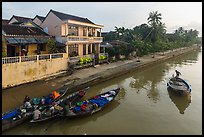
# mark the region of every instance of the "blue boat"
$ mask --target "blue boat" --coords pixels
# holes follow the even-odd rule
[[[180,95],[190,94],[191,92],[191,86],[183,79],[178,77],[174,77],[170,79],[167,83],[167,88],[170,89],[175,92],[179,94]]]

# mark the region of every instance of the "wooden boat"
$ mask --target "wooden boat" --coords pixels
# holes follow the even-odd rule
[[[40,109],[41,111],[46,108],[48,104],[41,104],[41,101],[40,102],[41,98],[37,98],[33,99],[31,99],[32,108],[30,109],[26,109],[24,105],[19,106],[12,110],[4,113],[2,113],[2,131],[4,131],[8,129],[16,126],[32,118],[33,112],[35,107],[40,107]],[[60,95],[60,96],[52,100],[52,102],[56,101],[63,97],[67,92],[68,90],[68,88],[64,88],[66,89],[62,89],[58,90],[58,91]],[[37,100],[39,101],[38,102],[33,101],[36,99]],[[48,97],[51,93],[50,94],[46,96]]]
[[[67,97],[56,102],[53,103],[55,104],[49,105],[45,110],[44,108],[41,112],[41,116],[40,119],[34,119],[30,120],[31,123],[35,123],[45,121],[49,119],[51,119],[55,117],[63,115],[64,112],[63,107],[66,105],[72,105],[81,100],[84,96],[89,88],[90,87],[87,87],[74,93],[68,96]],[[51,114],[50,108],[53,106],[54,108],[54,112]]]
[[[63,97],[65,97],[63,96],[67,93],[68,89],[69,88],[64,88],[66,89],[58,89],[57,91],[54,91],[48,94],[45,98],[47,100],[51,99],[50,103],[53,102],[57,101]],[[34,105],[43,105],[41,103],[41,99],[44,97],[37,97],[39,98],[34,98],[31,100],[31,104]],[[59,96],[53,99],[54,98],[51,98],[54,92],[56,93],[56,92],[60,95]],[[49,104],[46,100],[45,105],[49,105]]]
[[[77,102],[76,105],[75,105],[69,109],[65,109],[65,114],[63,114],[67,117],[78,117],[88,115],[92,115],[92,114],[97,112],[101,110],[111,102],[113,101],[118,94],[120,90],[120,88],[118,88],[106,92],[95,96],[87,100],[81,102]]]
[[[170,79],[168,83],[167,81],[167,88],[169,88],[173,91],[179,94],[179,95],[183,95],[190,94],[191,92],[191,88],[190,86],[184,79],[176,77],[174,77]]]

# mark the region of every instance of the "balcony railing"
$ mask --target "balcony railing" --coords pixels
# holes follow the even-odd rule
[[[67,36],[67,38],[64,38],[63,41],[66,41],[67,39],[67,42],[72,43],[81,42],[88,43],[92,43],[96,42],[97,43],[102,42],[103,38],[101,37],[93,37],[79,36]]]
[[[25,56],[9,57],[2,58],[2,64],[16,63],[25,62],[31,61],[46,60],[50,60],[58,58],[63,58],[63,54],[66,54],[64,53],[57,53],[55,54],[49,54],[35,55]]]

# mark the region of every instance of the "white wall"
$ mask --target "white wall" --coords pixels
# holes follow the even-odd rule
[[[41,20],[36,17],[33,21],[35,23],[40,26],[42,22]]]
[[[58,37],[61,36],[61,26],[62,22],[56,15],[51,12],[50,12],[43,22],[40,26],[44,29],[47,27],[48,29],[48,34],[50,34],[50,35]]]

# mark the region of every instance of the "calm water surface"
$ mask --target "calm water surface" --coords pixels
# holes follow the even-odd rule
[[[48,134],[58,134],[63,135],[78,134],[82,135],[87,134],[108,134],[112,135],[117,134],[180,134],[202,134],[202,51],[194,51],[148,68],[146,69],[130,73],[122,76],[99,84],[91,87],[85,98],[86,99],[102,92],[119,87],[122,89],[114,101],[103,110],[96,113],[94,115],[75,119],[61,118],[34,124],[27,122],[21,125],[3,132],[3,134],[22,134],[26,135],[41,134],[45,135]],[[179,97],[167,91],[166,81],[171,77],[176,68],[178,70],[183,74],[181,76],[187,81],[189,82],[192,87],[191,101],[183,97]]]

